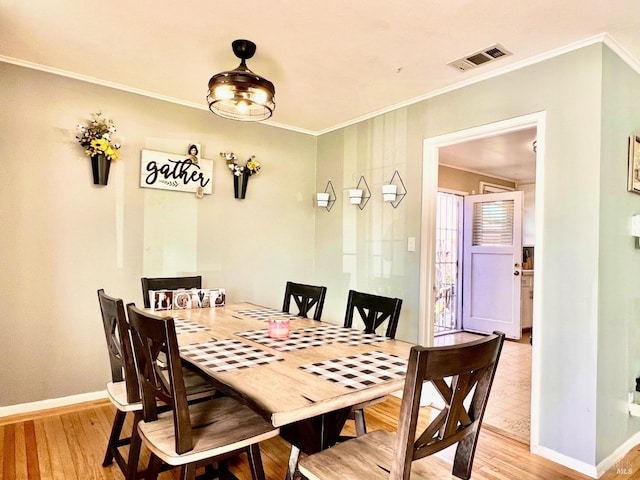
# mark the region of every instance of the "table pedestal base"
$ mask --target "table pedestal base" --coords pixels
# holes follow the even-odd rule
[[[351,411],[351,406],[347,408],[331,412],[318,416],[280,427],[280,436],[287,441],[292,444],[292,448],[286,478],[288,480],[292,480],[296,477],[298,459],[300,451],[308,455],[315,453],[335,445],[340,437],[340,433]]]

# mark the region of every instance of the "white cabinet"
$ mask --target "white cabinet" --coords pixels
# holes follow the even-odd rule
[[[521,292],[521,328],[523,329],[532,328],[533,315],[533,271],[522,271]]]

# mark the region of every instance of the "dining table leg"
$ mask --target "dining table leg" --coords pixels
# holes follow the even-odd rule
[[[327,413],[280,427],[280,435],[283,439],[292,444],[292,448],[291,452],[286,476],[286,480],[292,480],[299,475],[297,465],[299,455],[301,451],[308,455],[319,452],[336,444],[340,437],[340,433],[351,411],[351,407],[346,408]]]

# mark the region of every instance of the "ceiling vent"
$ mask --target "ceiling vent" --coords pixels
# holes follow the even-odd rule
[[[460,71],[466,71],[496,60],[502,57],[512,55],[512,53],[507,50],[500,44],[495,44],[482,50],[448,63],[448,65]]]

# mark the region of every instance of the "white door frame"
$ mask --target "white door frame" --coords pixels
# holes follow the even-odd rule
[[[543,252],[544,161],[546,122],[546,112],[543,111],[485,125],[425,139],[423,149],[422,211],[420,277],[420,293],[418,341],[421,345],[433,345],[433,317],[434,301],[433,290],[435,283],[435,245],[436,199],[438,176],[439,148],[471,140],[494,136],[531,127],[537,127],[536,185],[535,190],[536,205],[535,210],[536,262],[534,280],[533,324],[535,325],[535,338],[532,349],[531,420],[530,450],[535,452],[538,448],[539,438],[540,372],[540,346],[543,340],[544,321],[539,314],[543,299],[542,281],[544,269],[542,252]]]

